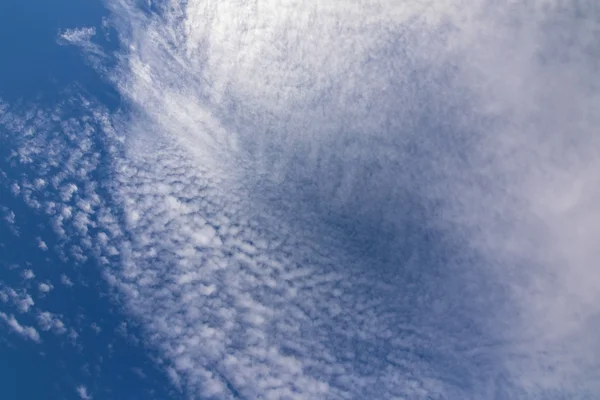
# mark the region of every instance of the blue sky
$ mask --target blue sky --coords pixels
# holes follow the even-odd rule
[[[77,51],[57,45],[56,37],[59,30],[78,25],[99,24],[106,11],[101,1],[79,2],[64,0],[51,3],[44,1],[21,2],[11,0],[2,2],[0,16],[2,23],[1,34],[4,39],[0,43],[0,50],[4,56],[0,77],[2,84],[2,97],[7,101],[15,101],[19,99],[34,98],[38,95],[54,95],[77,82],[95,86],[100,82],[98,75],[89,68],[85,68]]]
[[[19,166],[10,160],[12,136],[20,134],[3,128],[1,157],[2,185],[0,190],[2,221],[0,236],[0,290],[2,294],[1,315],[4,319],[0,341],[0,375],[1,397],[6,399],[83,398],[169,398],[173,395],[164,376],[154,365],[150,353],[140,347],[135,328],[109,299],[108,288],[96,263],[92,261],[77,263],[69,257],[61,256],[54,250],[61,247],[51,227],[51,218],[44,212],[28,206],[15,193],[13,184],[37,173],[35,166]],[[102,99],[107,106],[112,106],[109,87],[95,70],[87,64],[76,49],[57,44],[58,33],[77,24],[99,24],[107,13],[101,2],[31,2],[7,1],[0,4],[0,52],[4,55],[0,73],[0,97],[12,105],[35,102],[40,107],[51,107],[76,86]],[[70,118],[68,110],[63,118]]]
[[[43,398],[49,390],[57,398],[285,398],[586,399],[598,392],[598,299],[598,181],[600,98],[597,83],[599,13],[563,2],[504,3],[483,1],[368,2],[190,1],[141,2],[109,0],[103,3],[26,6],[16,2],[3,3],[0,49],[9,61],[0,67],[1,207],[0,339],[9,398]]]

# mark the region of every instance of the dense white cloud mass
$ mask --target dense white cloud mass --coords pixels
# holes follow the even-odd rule
[[[36,175],[15,183],[13,193],[51,216],[67,258],[84,259],[92,254],[100,261],[122,304],[145,328],[148,343],[160,349],[169,375],[189,396],[203,398],[432,398],[441,399],[584,398],[600,390],[600,305],[600,206],[600,160],[598,64],[600,53],[600,12],[561,2],[351,1],[167,1],[140,9],[139,2],[111,0],[112,26],[119,32],[122,49],[110,77],[131,109],[113,116],[96,104],[77,98],[83,117],[62,121],[67,103],[53,110],[20,112],[0,106],[0,122],[21,135],[12,157],[24,166],[42,156]],[[62,38],[90,49],[92,36],[72,32]],[[51,318],[38,317],[43,330],[51,329]]]

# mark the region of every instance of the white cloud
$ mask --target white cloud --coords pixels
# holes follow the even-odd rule
[[[194,396],[269,398],[437,398],[544,397],[553,391],[570,398],[598,387],[598,299],[598,153],[597,18],[587,13],[580,19],[551,7],[541,8],[525,3],[506,7],[497,2],[341,2],[167,2],[159,17],[136,9],[130,1],[109,2],[125,51],[110,77],[132,110],[131,115],[110,117],[100,106],[80,101],[85,119],[64,120],[60,109],[9,122],[23,134],[14,159],[25,165],[42,156],[62,167],[57,174],[41,167],[43,181],[62,192],[48,195],[57,203],[54,224],[73,259],[83,262],[93,253],[103,263],[107,280],[121,292],[125,309],[141,322],[151,344],[161,351],[170,379]],[[101,155],[110,154],[111,181],[102,187],[111,193],[104,198],[91,182]],[[81,30],[61,38],[94,53],[93,31]],[[12,186],[34,208],[41,202],[30,192],[38,176]]]
[[[47,251],[48,250],[48,246],[47,245],[42,239],[38,237],[37,239],[38,247],[39,249],[43,251]]]
[[[32,270],[28,269],[27,269],[23,271],[22,274],[23,279],[28,280],[35,278],[35,275]]]
[[[4,320],[5,322],[12,331],[18,334],[23,337],[36,342],[40,342],[40,336],[36,329],[32,327],[21,325],[12,315],[8,315],[0,311],[0,319]]]
[[[87,27],[83,28],[68,29],[60,34],[60,38],[61,38],[71,43],[76,43],[85,42],[89,41],[92,37],[96,35],[96,31],[94,27]]]
[[[24,313],[28,311],[30,307],[34,305],[34,302],[30,295],[26,294],[22,295],[24,296],[19,296],[19,298],[14,298],[15,303],[17,306],[20,312]]]
[[[7,223],[10,225],[14,225],[15,223],[15,213],[6,207],[2,206],[2,210],[4,219],[6,223]]]
[[[65,202],[69,201],[78,190],[77,186],[72,183],[70,183],[63,186],[61,192],[62,190],[62,200]],[[63,216],[64,214],[66,218],[71,216],[71,208],[66,206],[63,210]]]
[[[590,348],[598,347],[592,328],[598,298],[595,236],[595,186],[599,144],[593,133],[598,124],[595,56],[586,50],[597,45],[595,16],[579,21],[555,9],[516,4],[511,8],[482,1],[466,4],[451,2],[290,3],[229,1],[212,4],[194,1],[164,9],[165,19],[146,18],[124,3],[113,2],[119,21],[144,21],[143,29],[130,26],[128,67],[120,71],[119,89],[148,120],[131,120],[128,159],[120,168],[121,193],[133,240],[120,280],[132,308],[160,339],[156,343],[173,362],[177,377],[193,388],[212,387],[215,392],[233,386],[248,396],[277,396],[300,380],[304,396],[319,397],[305,388],[319,388],[331,394],[348,393],[385,397],[396,391],[410,398],[416,391],[458,391],[448,381],[428,379],[438,367],[412,360],[415,382],[407,382],[405,370],[381,365],[377,372],[367,373],[361,365],[379,365],[380,357],[361,354],[361,348],[384,349],[391,359],[408,359],[400,350],[416,354],[425,331],[436,338],[432,353],[473,373],[459,377],[477,383],[473,396],[485,397],[504,367],[512,388],[534,392],[568,387],[597,363],[576,343],[583,338]],[[509,343],[503,347],[471,353],[452,352],[450,348],[475,348],[480,341]],[[282,249],[265,251],[244,242],[281,242],[281,236],[288,241]],[[403,325],[420,334],[404,345],[396,336]],[[251,380],[260,368],[280,386]],[[476,367],[478,356],[491,360],[488,373]],[[463,324],[476,327],[468,334],[451,334]],[[449,258],[445,245],[470,256]],[[587,367],[557,368],[585,358]],[[292,345],[283,339],[288,335],[308,338]],[[556,209],[557,193],[565,193],[564,207]],[[203,371],[230,353],[229,362]],[[555,365],[554,379],[546,379],[548,365]],[[307,368],[296,369],[287,352]],[[536,336],[536,347],[521,345]],[[579,176],[579,196],[572,183]],[[569,159],[560,159],[567,145]],[[205,236],[206,225],[215,232]]]
[[[73,286],[73,282],[71,280],[67,275],[63,274],[61,276],[61,283],[66,286]]]
[[[16,216],[14,212],[8,208],[4,206],[1,206],[0,209],[2,212],[3,219],[6,224],[13,235],[18,236],[19,236],[19,232],[17,228],[16,220]]]
[[[53,288],[53,286],[51,284],[47,283],[40,283],[38,286],[39,291],[43,293],[49,293]]]
[[[89,393],[88,395],[88,390],[85,386],[81,385],[76,388],[77,395],[78,394],[82,400],[90,400],[93,398]]]
[[[66,29],[58,34],[57,42],[61,45],[70,45],[79,47],[86,56],[86,60],[97,70],[100,71],[104,70],[104,63],[108,57],[101,47],[95,41],[97,34],[96,27],[84,27],[82,28]]]
[[[6,303],[10,299],[13,304],[17,309],[21,313],[27,313],[30,309],[35,303],[31,297],[24,289],[20,289],[16,290],[12,288],[0,285],[0,298]]]
[[[38,324],[41,330],[46,331],[52,330],[55,334],[61,335],[64,334],[68,331],[67,330],[64,323],[59,316],[45,311],[39,311],[36,317]]]

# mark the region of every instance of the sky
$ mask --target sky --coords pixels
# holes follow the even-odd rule
[[[0,50],[8,61],[0,67],[0,378],[9,398],[51,398],[338,399],[592,399],[600,393],[600,245],[600,135],[600,89],[597,82],[600,52],[600,7],[591,1],[385,1],[177,0],[151,1],[109,0],[86,3],[63,0],[55,4],[9,1],[0,5]]]

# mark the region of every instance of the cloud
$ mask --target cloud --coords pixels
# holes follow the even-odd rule
[[[53,226],[75,261],[95,256],[126,309],[144,327],[147,342],[159,350],[171,381],[194,397],[303,398],[511,398],[559,396],[576,397],[596,392],[598,380],[598,281],[598,151],[597,14],[566,13],[552,2],[541,8],[538,3],[450,2],[285,3],[273,1],[172,2],[142,11],[127,1],[108,2],[123,45],[118,66],[108,75],[127,103],[127,112],[112,114],[96,103],[82,99],[22,118],[15,110],[3,110],[3,125],[19,132],[38,132],[19,136],[13,159],[24,166],[43,159],[60,170],[42,167],[12,190],[33,207],[52,210]],[[71,41],[87,46],[93,35],[71,33]],[[79,110],[83,118],[63,119],[64,108]],[[57,190],[42,196],[38,179]],[[111,179],[97,177],[107,170]]]
[[[79,28],[67,29],[58,33],[57,43],[61,45],[77,46],[83,53],[87,62],[99,72],[104,71],[108,60],[107,54],[102,47],[98,43],[98,35],[95,27],[83,27]],[[106,31],[104,36],[108,38]]]
[[[38,286],[39,291],[43,293],[49,293],[53,288],[54,287],[50,284],[46,283],[40,283]]]
[[[32,270],[28,269],[27,269],[23,271],[22,274],[23,279],[28,280],[35,278],[35,275]]]
[[[133,237],[119,281],[133,309],[159,338],[156,342],[174,363],[179,379],[188,379],[188,386],[226,392],[233,386],[247,396],[281,396],[280,390],[298,390],[308,397],[357,393],[385,397],[393,393],[457,393],[452,381],[473,386],[472,397],[487,396],[502,374],[509,377],[504,389],[532,393],[566,387],[573,391],[586,370],[598,371],[596,362],[582,349],[595,347],[597,271],[595,185],[599,144],[594,136],[599,96],[595,83],[598,15],[564,13],[561,7],[532,7],[528,4],[410,2],[394,5],[372,1],[368,6],[334,2],[329,5],[227,2],[212,5],[192,1],[159,10],[160,17],[147,17],[123,2],[112,3],[129,47],[117,77],[122,94],[145,119],[128,120],[128,158],[119,169],[124,208]],[[419,342],[428,335],[436,338],[430,364],[402,354],[420,354]],[[193,238],[209,225],[220,243],[211,247]],[[420,333],[405,344],[389,338],[408,328]],[[277,383],[270,386],[250,379],[260,367]],[[452,378],[441,365],[462,365],[470,373]],[[407,375],[402,363],[414,371],[415,383],[393,385]],[[361,355],[366,347],[390,353],[388,358]],[[489,370],[474,368],[482,357]],[[286,242],[284,248],[273,250],[268,244]],[[200,293],[211,284],[215,289],[208,296]],[[342,327],[353,339],[335,334]],[[363,314],[355,309],[362,304],[370,304]],[[546,379],[549,367],[556,371],[551,380]],[[290,389],[304,378],[303,389]],[[294,335],[295,344],[282,339]]]
[[[89,42],[96,34],[96,29],[93,27],[85,27],[83,28],[67,29],[59,35],[60,38],[70,43],[82,43]]]
[[[41,238],[37,238],[38,248],[43,251],[47,251],[48,250],[48,246],[47,245]]]
[[[61,276],[61,283],[66,286],[73,286],[73,282],[71,280],[67,275],[63,274]]]
[[[19,236],[19,232],[17,228],[16,227],[16,217],[15,213],[11,210],[4,206],[1,206],[0,209],[1,211],[2,209],[3,219],[5,223],[8,227],[11,233],[16,236]]]
[[[36,317],[38,324],[41,330],[46,331],[52,330],[55,334],[61,335],[67,332],[65,325],[59,316],[58,316],[46,311],[39,311]]]
[[[18,334],[23,337],[38,343],[41,341],[40,336],[36,329],[32,327],[21,325],[12,315],[8,315],[0,311],[0,319],[4,320],[5,322],[12,331]]]
[[[93,398],[92,396],[88,394],[88,391],[86,387],[82,385],[81,385],[76,388],[76,391],[79,396],[82,400],[90,400]]]
[[[20,313],[27,313],[30,309],[35,303],[29,294],[23,289],[14,289],[0,284],[0,297],[5,303],[10,299],[14,305]]]

